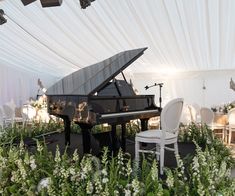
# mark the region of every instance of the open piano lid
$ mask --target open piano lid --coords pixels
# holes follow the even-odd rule
[[[91,95],[98,91],[106,84],[112,79],[138,58],[140,57],[147,48],[140,48],[138,49],[130,50],[119,53],[101,62],[89,66],[81,69],[65,77],[56,83],[47,90],[46,94],[49,95]]]

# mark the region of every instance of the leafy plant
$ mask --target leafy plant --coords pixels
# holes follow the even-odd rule
[[[206,124],[202,125],[194,124],[196,123],[192,123],[188,126],[184,126],[180,128],[179,137],[179,141],[182,142],[191,142],[195,141],[197,144],[205,146],[207,144],[212,143],[212,141],[216,138],[214,138],[212,130],[208,128],[208,127]]]

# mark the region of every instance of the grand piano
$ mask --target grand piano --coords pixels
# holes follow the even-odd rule
[[[125,139],[126,123],[133,119],[141,119],[141,129],[142,131],[147,129],[148,119],[160,114],[160,109],[155,104],[154,99],[154,95],[136,95],[131,85],[127,81],[122,71],[143,54],[147,48],[140,48],[138,49],[130,50],[119,53],[103,61],[81,69],[65,77],[49,88],[46,93],[47,97],[48,113],[56,116],[62,118],[64,122],[65,144],[70,146],[70,126],[72,121],[80,126],[82,131],[83,145],[83,153],[90,153],[91,147],[91,130],[94,125],[105,123],[110,124],[112,128],[111,132],[112,140],[112,150],[117,149],[116,125],[121,125],[122,129],[121,146],[125,152]],[[122,73],[123,79],[116,79],[117,75],[121,75]]]

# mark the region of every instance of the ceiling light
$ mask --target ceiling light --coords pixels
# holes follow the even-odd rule
[[[3,15],[5,15],[4,11],[1,9],[0,10],[0,25],[1,25],[7,22],[7,21],[6,17],[5,19]]]
[[[63,0],[40,0],[41,2],[42,7],[47,7],[60,6],[61,5]]]
[[[82,9],[84,9],[89,6],[92,4],[90,3],[96,0],[80,0],[80,4]]]
[[[25,6],[37,0],[21,0],[24,6]]]

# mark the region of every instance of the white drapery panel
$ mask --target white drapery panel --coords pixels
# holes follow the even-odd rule
[[[85,10],[80,9],[79,0],[64,0],[62,5],[58,7],[42,8],[39,0],[24,7],[20,0],[2,0],[0,4],[0,8],[4,10],[8,22],[0,26],[0,66],[6,69],[11,68],[12,72],[16,72],[20,69],[29,73],[24,76],[25,81],[27,75],[29,82],[32,78],[36,81],[37,77],[32,73],[44,75],[46,81],[53,81],[81,68],[103,60],[121,51],[142,47],[149,47],[144,55],[127,69],[134,75],[141,73],[153,73],[160,74],[180,72],[216,70],[235,70],[235,45],[235,0],[179,0],[175,1],[169,0],[96,0]],[[0,80],[1,84],[6,83],[1,76]],[[145,81],[149,80],[146,76]]]

